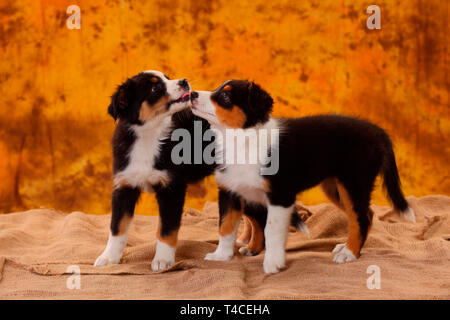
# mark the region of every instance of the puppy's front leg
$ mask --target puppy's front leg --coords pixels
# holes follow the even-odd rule
[[[269,204],[268,207],[268,213],[266,226],[264,231],[266,247],[266,251],[263,265],[265,273],[278,273],[281,269],[285,267],[285,247],[291,215],[294,209],[294,205],[287,207]]]
[[[175,262],[175,254],[177,242],[178,232],[180,226],[186,191],[186,185],[182,184],[177,185],[171,184],[166,187],[161,185],[154,187],[159,207],[159,217],[160,217],[157,235],[156,248],[156,252],[152,264],[152,271],[161,271],[171,267]]]
[[[220,216],[219,227],[219,234],[220,234],[218,247],[215,252],[209,253],[205,256],[205,260],[211,260],[222,261],[231,260],[234,254],[234,247],[237,236],[237,231],[242,214],[242,201],[240,197],[224,189],[219,189],[219,212]]]
[[[95,261],[94,266],[104,266],[119,263],[126,245],[128,232],[134,213],[135,205],[140,195],[141,190],[137,188],[125,187],[121,187],[114,190],[112,198],[112,212],[110,230],[109,239],[106,247],[102,254]]]

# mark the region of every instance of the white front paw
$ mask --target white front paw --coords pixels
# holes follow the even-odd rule
[[[174,259],[170,260],[166,260],[157,258],[155,257],[152,262],[152,270],[155,272],[162,271],[169,268],[174,265],[175,262]]]
[[[350,262],[356,260],[356,258],[354,254],[346,247],[346,244],[337,244],[333,251],[334,255],[333,260],[334,262],[339,263]]]
[[[285,254],[283,251],[282,253],[273,255],[274,254],[267,254],[267,252],[266,252],[263,264],[264,270],[265,273],[270,274],[278,273],[281,269],[285,268]]]
[[[110,252],[103,252],[96,260],[94,264],[94,266],[105,266],[119,263],[121,259],[122,254],[113,254]]]
[[[231,260],[233,256],[233,252],[229,253],[225,253],[224,251],[216,250],[215,252],[209,253],[206,255],[204,259],[206,260],[217,261],[227,261]]]

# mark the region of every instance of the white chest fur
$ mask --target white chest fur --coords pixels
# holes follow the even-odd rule
[[[257,203],[265,205],[267,200],[265,191],[264,190],[265,181],[260,174],[260,165],[251,165],[235,164],[233,165],[227,165],[225,171],[217,171],[215,174],[216,180],[219,185],[238,194],[247,201],[250,202]]]
[[[278,142],[278,135],[275,140],[269,131],[280,130],[276,119],[272,119],[260,127],[247,129],[232,133],[236,136],[242,135],[246,136],[250,136],[248,130],[255,130],[255,136],[258,138],[257,149],[252,148],[248,140],[235,138],[233,147],[235,150],[234,156],[228,157],[229,151],[229,143],[227,143],[227,132],[222,128],[213,128],[221,133],[221,138],[217,139],[217,153],[219,157],[223,157],[219,161],[223,161],[223,170],[216,170],[215,176],[218,184],[223,187],[236,193],[243,197],[246,201],[265,205],[267,204],[266,185],[266,179],[262,176],[261,171],[262,166],[268,163],[267,157],[261,155],[266,154],[270,145],[276,146]],[[265,136],[266,142],[265,147],[261,150],[261,136]],[[238,162],[239,153],[243,154],[245,159],[245,163]],[[256,157],[256,163],[250,160],[250,155],[258,153],[258,157]],[[266,135],[260,135],[260,130],[266,130]]]
[[[166,170],[158,170],[154,169],[154,162],[160,151],[160,142],[169,131],[171,124],[171,118],[167,117],[162,119],[154,119],[141,126],[135,125],[130,128],[135,133],[136,139],[131,148],[128,157],[129,161],[127,167],[123,170],[115,174],[114,179],[115,188],[125,185],[132,187],[148,188],[149,185],[154,185],[160,183],[167,184],[169,177]]]

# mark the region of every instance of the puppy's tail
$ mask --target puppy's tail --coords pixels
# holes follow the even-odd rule
[[[414,212],[409,206],[402,192],[400,184],[400,180],[394,154],[391,143],[389,142],[388,151],[386,152],[384,160],[382,166],[382,173],[384,180],[384,186],[386,190],[388,195],[392,202],[395,210],[400,213],[403,218],[412,222],[416,222]]]
[[[307,226],[304,222],[302,218],[297,211],[295,209],[291,216],[291,220],[290,225],[294,227],[296,230],[305,234],[310,238],[310,232]]]

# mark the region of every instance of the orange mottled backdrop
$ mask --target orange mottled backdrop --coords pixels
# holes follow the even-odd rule
[[[364,117],[384,127],[393,137],[404,190],[407,195],[450,194],[450,180],[449,33],[449,2],[445,0],[390,1],[332,0],[317,1],[215,0],[96,1],[34,0],[0,1],[0,213],[40,207],[49,207],[67,211],[78,210],[90,213],[109,212],[112,177],[110,141],[115,123],[105,112],[115,87],[128,77],[146,69],[159,69],[174,77],[187,77],[195,90],[213,89],[228,78],[244,78],[255,80],[271,93],[275,101],[274,115],[291,117],[334,112]],[[373,3],[381,7],[381,30],[367,30],[365,9]],[[70,30],[66,27],[67,7],[76,3],[81,9],[81,30]],[[200,208],[205,200],[217,200],[214,177],[207,179],[208,193],[205,199],[188,198],[187,205]],[[157,214],[154,196],[144,195],[137,209],[138,214]],[[311,190],[299,198],[308,204],[326,201],[319,191]],[[373,202],[386,204],[381,188],[377,188]]]

